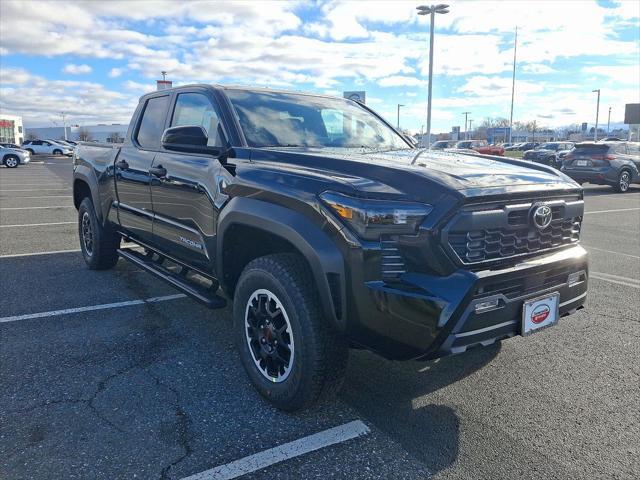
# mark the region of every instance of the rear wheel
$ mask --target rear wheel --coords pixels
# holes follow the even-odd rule
[[[53,155],[62,155],[62,151],[58,149],[53,150]]]
[[[78,212],[79,237],[81,249],[85,262],[90,269],[101,270],[112,268],[118,262],[118,257],[117,250],[120,244],[120,236],[110,228],[104,226],[98,221],[93,204],[90,198],[86,197],[81,203]]]
[[[259,393],[278,408],[288,411],[298,410],[336,393],[342,384],[348,357],[348,347],[346,342],[328,323],[323,317],[313,279],[303,259],[296,254],[277,254],[259,258],[249,263],[242,273],[237,285],[234,298],[234,333],[241,360],[250,380]]]
[[[7,155],[4,159],[4,165],[8,168],[17,168],[20,162],[18,157],[14,155]]]
[[[627,170],[623,170],[619,175],[617,184],[614,188],[620,193],[624,193],[628,191],[631,183],[631,173]]]

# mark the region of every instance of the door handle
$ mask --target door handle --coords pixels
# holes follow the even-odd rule
[[[129,167],[129,165],[127,161],[123,159],[116,162],[115,165],[116,167],[124,169],[128,169]]]
[[[160,165],[157,167],[153,167],[149,169],[149,173],[154,176],[161,178],[165,177],[167,173],[166,169]]]

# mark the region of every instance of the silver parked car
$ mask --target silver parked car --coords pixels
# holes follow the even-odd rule
[[[5,147],[0,144],[0,155],[1,163],[8,168],[15,168],[22,164],[23,165],[29,163],[30,159],[30,152],[22,149],[16,148]]]
[[[610,185],[620,192],[626,192],[632,183],[640,183],[640,144],[636,142],[596,142],[583,142],[575,145],[574,149],[564,157],[562,171],[579,183],[591,183],[603,185]]]

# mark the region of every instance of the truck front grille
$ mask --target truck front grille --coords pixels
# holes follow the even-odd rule
[[[455,216],[443,232],[445,243],[461,263],[471,265],[488,263],[563,247],[577,243],[579,239],[583,210],[583,201],[578,198],[541,201],[534,200],[513,205],[505,204],[476,205],[463,208],[459,214]],[[534,225],[532,217],[533,210],[542,204],[551,207],[552,219],[549,226],[541,230]]]

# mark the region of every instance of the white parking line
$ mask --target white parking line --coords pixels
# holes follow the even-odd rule
[[[70,198],[70,195],[53,195],[49,196],[14,196],[11,198],[22,199],[35,199],[56,198]],[[1,191],[0,194],[2,193]]]
[[[28,227],[48,226],[57,225],[64,225],[75,224],[78,222],[53,222],[51,223],[44,223],[24,224],[2,225],[0,225],[0,228],[7,228]]]
[[[99,310],[125,307],[149,303],[153,303],[176,300],[187,297],[183,294],[175,294],[164,296],[156,297],[104,304],[58,310],[13,316],[4,317],[0,317],[0,323],[5,323],[40,318],[44,318],[63,315]]]
[[[38,186],[42,187],[49,186],[60,186],[59,184],[43,183],[42,184],[38,183],[19,183],[21,184],[15,186]],[[71,188],[71,185],[65,184],[60,185],[66,188]],[[1,182],[0,184],[0,188],[3,186]]]
[[[0,258],[16,258],[33,256],[50,255],[56,254],[76,252],[80,252],[80,249],[70,249],[68,250],[47,251],[41,252],[32,252],[28,253],[12,254],[0,255]]]
[[[42,209],[46,209],[67,208],[74,208],[76,207],[72,205],[70,206],[65,205],[63,206],[47,206],[25,207],[12,207],[0,208],[0,210],[23,210]]]
[[[633,288],[640,289],[640,280],[635,279],[616,275],[608,274],[601,272],[591,272],[589,276],[596,279],[620,285],[627,286]]]
[[[8,192],[15,192],[36,191],[71,191],[70,187],[66,187],[64,188],[56,188],[50,189],[52,188],[42,189],[43,188],[37,189],[4,189],[0,190],[0,194]]]
[[[336,444],[368,434],[370,430],[362,421],[356,420],[337,427],[332,428],[258,453],[224,465],[184,478],[183,480],[230,480],[254,472],[283,461]]]
[[[640,210],[640,207],[636,208],[616,209],[606,210],[594,211],[590,211],[584,212],[584,215],[594,214],[605,213],[621,212],[630,211],[635,211]]]
[[[603,252],[608,253],[615,254],[623,256],[632,257],[630,258],[640,259],[640,256],[614,251],[599,248],[585,245],[583,243],[583,246],[589,250],[594,250]]]

